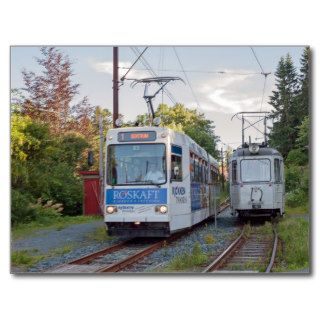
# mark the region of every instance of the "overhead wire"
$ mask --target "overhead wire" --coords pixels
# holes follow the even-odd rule
[[[212,70],[184,70],[185,72],[190,73],[196,73],[213,74],[217,74],[236,75],[242,76],[249,75],[261,75],[261,72],[242,72],[244,73],[238,72],[221,71],[217,70],[218,71]],[[183,72],[182,70],[170,69],[166,69],[161,68],[157,69],[154,71],[164,72],[162,71],[169,72]],[[134,70],[147,70],[149,69],[141,68],[134,68]],[[120,69],[128,69],[128,67],[120,67]]]
[[[131,71],[133,67],[138,61],[142,56],[148,48],[147,46],[137,58],[134,62],[128,69],[124,76],[121,77],[121,81],[124,81],[129,72]]]
[[[265,73],[263,68],[260,62],[259,61],[259,60],[253,48],[251,47],[250,47],[255,58],[257,62],[260,67],[262,73]]]
[[[266,73],[263,68],[253,48],[254,47],[250,47],[251,50],[255,58],[255,59],[260,67],[261,71],[261,73],[264,77],[264,80],[262,94],[260,105],[260,112],[261,112],[264,99],[266,86],[267,78],[271,73]],[[259,118],[260,120],[260,117]],[[267,119],[266,120],[267,122]]]
[[[181,68],[185,76],[187,82],[189,86],[194,99],[195,99],[196,102],[198,106],[199,109],[200,107],[200,105],[198,100],[193,89],[186,72],[183,67],[182,63],[180,59],[176,49],[175,48],[174,46],[173,49],[177,58]]]
[[[148,62],[145,57],[141,56],[140,60],[141,62],[150,74],[154,77],[158,77],[157,73],[156,73]],[[167,88],[162,89],[171,101],[173,104],[177,104],[177,103],[175,98]],[[134,47],[130,47],[133,52],[134,52],[138,57],[141,53],[139,49]]]

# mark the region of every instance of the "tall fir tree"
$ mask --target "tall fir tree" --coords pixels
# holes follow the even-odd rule
[[[301,118],[303,118],[309,115],[309,94],[310,72],[310,68],[311,52],[310,47],[305,47],[302,56],[300,60],[301,65],[299,78],[300,92],[298,98],[299,110],[296,111],[298,111]]]
[[[274,120],[274,125],[271,131],[270,138],[270,144],[277,149],[286,157],[291,149],[295,146],[298,132],[298,126],[302,120],[297,112],[298,106],[298,101],[297,97],[299,92],[298,76],[291,57],[289,54],[284,58],[283,56],[280,60],[275,74],[276,78],[276,90],[272,91],[272,95],[269,102],[274,108],[271,115]]]

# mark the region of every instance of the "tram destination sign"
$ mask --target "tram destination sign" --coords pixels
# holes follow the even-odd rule
[[[128,142],[147,141],[155,141],[156,139],[156,132],[154,131],[134,131],[130,132],[119,132],[118,135],[118,142]]]

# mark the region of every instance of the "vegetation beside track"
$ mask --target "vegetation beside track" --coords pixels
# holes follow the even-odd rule
[[[74,249],[74,245],[70,244],[66,245],[52,250],[46,253],[39,253],[38,249],[28,250],[22,250],[12,251],[11,254],[11,263],[12,267],[20,268],[18,269],[21,271],[26,271],[27,269],[32,267],[41,261],[48,258],[57,256],[65,254],[70,252]]]
[[[300,270],[309,268],[309,222],[302,217],[297,217],[293,214],[288,215],[279,222],[278,227],[278,233],[280,241],[280,246],[277,253],[276,264],[272,271],[275,272],[287,272]]]
[[[190,270],[195,267],[205,264],[208,260],[208,255],[203,252],[199,243],[197,242],[196,242],[191,252],[192,253],[186,253],[176,256],[169,264],[169,265],[162,270],[160,271],[168,272],[183,271]]]

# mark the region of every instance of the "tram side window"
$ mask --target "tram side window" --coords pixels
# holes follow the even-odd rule
[[[274,162],[274,169],[275,181],[276,183],[281,182],[281,176],[280,165],[280,161],[279,159],[275,159]]]
[[[197,160],[195,160],[194,163],[194,181],[197,182],[198,182],[198,178],[199,172],[198,173],[199,165]]]
[[[177,155],[173,155],[172,153],[171,158],[171,180],[180,181],[182,181],[182,157]]]
[[[215,183],[214,176],[214,171],[212,167],[211,166],[210,175],[210,180],[211,184],[214,184]]]
[[[237,183],[237,161],[235,160],[233,161],[232,162],[232,183],[235,184]]]
[[[191,181],[193,182],[195,179],[195,175],[194,160],[193,156],[190,152],[190,167]]]

